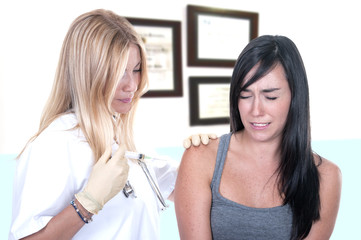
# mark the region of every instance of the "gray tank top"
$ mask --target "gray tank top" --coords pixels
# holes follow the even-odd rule
[[[253,240],[274,240],[278,239],[286,240],[290,239],[290,235],[292,226],[292,213],[291,209],[288,205],[269,208],[254,208],[245,206],[232,201],[223,197],[219,191],[220,182],[231,136],[232,134],[230,133],[225,135],[221,136],[218,148],[216,163],[212,181],[211,184],[212,194],[211,217],[211,221],[212,235],[215,240],[225,239],[229,240],[233,239],[242,240],[240,239]]]

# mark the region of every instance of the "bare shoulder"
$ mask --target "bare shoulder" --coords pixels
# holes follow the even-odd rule
[[[317,167],[318,165],[318,169],[321,179],[327,180],[327,181],[332,179],[336,180],[341,181],[342,175],[340,168],[334,163],[331,161],[325,158],[318,156],[320,155],[315,154],[314,157],[316,164]]]
[[[202,157],[213,156],[217,151],[219,142],[219,138],[213,140],[212,141],[211,139],[207,145],[201,144],[198,146],[191,146],[190,148],[186,149],[183,155],[183,158],[196,157]]]
[[[214,168],[216,160],[218,146],[219,142],[219,138],[212,140],[206,145],[201,144],[200,146],[191,146],[190,148],[186,149],[183,155],[181,162],[180,169],[180,173],[182,170],[189,171],[194,171],[200,174],[204,174],[209,176],[209,174],[213,175]]]

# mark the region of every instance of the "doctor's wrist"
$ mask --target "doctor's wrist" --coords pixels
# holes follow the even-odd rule
[[[79,210],[82,214],[84,216],[90,219],[94,214],[86,210],[80,202],[75,198],[74,201],[77,205]]]
[[[93,214],[86,210],[79,201],[76,198],[70,202],[74,209],[75,210],[82,221],[87,224],[93,221],[92,217],[93,215]]]

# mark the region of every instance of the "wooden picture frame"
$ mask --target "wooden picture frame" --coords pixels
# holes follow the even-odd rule
[[[188,5],[187,8],[187,52],[188,53],[187,62],[188,66],[230,67],[233,67],[238,56],[249,41],[257,37],[258,35],[258,13],[254,12],[238,11],[234,10]]]
[[[189,94],[190,116],[190,126],[201,125],[225,124],[229,123],[229,93],[231,77],[224,77],[211,76],[207,77],[189,77]]]
[[[127,20],[134,26],[136,31],[140,34],[145,44],[147,55],[147,64],[149,79],[149,91],[142,97],[178,97],[183,96],[182,77],[182,64],[181,41],[181,21],[168,21],[152,19],[148,19],[127,17]]]

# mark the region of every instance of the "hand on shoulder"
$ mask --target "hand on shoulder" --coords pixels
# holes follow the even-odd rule
[[[211,140],[206,144],[203,143],[197,146],[194,145],[194,144],[190,146],[191,147],[185,149],[182,160],[184,158],[192,157],[193,158],[197,157],[198,158],[203,158],[216,157],[217,149],[218,149],[219,139],[217,138],[218,139]]]
[[[178,174],[178,176],[198,176],[198,178],[203,178],[209,180],[212,178],[216,160],[218,147],[219,139],[211,140],[207,145],[202,144],[196,147],[191,147],[185,150],[182,157]]]
[[[201,142],[203,145],[207,145],[211,139],[217,139],[217,135],[215,134],[195,134],[197,135],[192,135],[185,139],[184,138],[183,145],[186,150],[192,146],[199,146]]]

